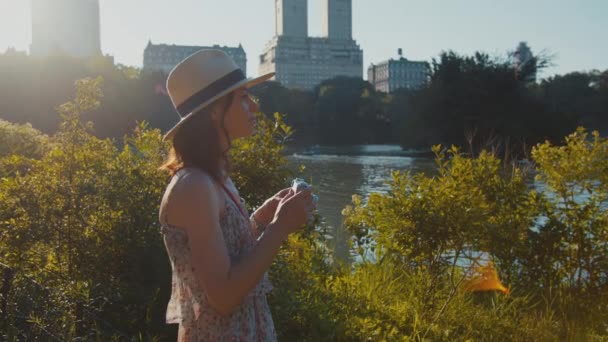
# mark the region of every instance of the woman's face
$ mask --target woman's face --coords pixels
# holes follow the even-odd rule
[[[256,120],[255,113],[259,111],[259,106],[252,98],[246,88],[241,88],[234,91],[232,102],[229,104],[224,116],[224,125],[228,133],[231,140],[249,136],[255,132]]]

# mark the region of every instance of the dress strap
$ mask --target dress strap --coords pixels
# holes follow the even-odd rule
[[[237,200],[235,195],[224,185],[226,184],[220,184],[222,187],[225,193],[228,195],[238,208],[242,215],[246,220],[249,220],[249,218],[245,209],[243,208],[241,203]]]

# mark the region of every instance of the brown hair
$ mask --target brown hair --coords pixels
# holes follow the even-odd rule
[[[195,167],[209,174],[212,178],[218,182],[223,183],[221,164],[222,159],[226,161],[226,171],[229,171],[228,151],[221,151],[219,136],[220,132],[214,127],[211,112],[212,108],[222,108],[221,123],[224,134],[227,134],[223,125],[225,115],[233,99],[233,92],[217,100],[210,105],[194,113],[188,121],[177,130],[172,140],[172,145],[167,158],[160,169],[168,172],[171,177],[181,169],[187,167]]]

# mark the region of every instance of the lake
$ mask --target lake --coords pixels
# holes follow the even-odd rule
[[[293,168],[302,165],[306,168],[301,176],[313,187],[313,192],[319,196],[319,201],[317,207],[319,214],[323,216],[325,223],[335,237],[333,246],[338,257],[344,257],[349,255],[347,241],[350,237],[342,230],[342,209],[351,202],[352,195],[356,194],[365,198],[374,192],[386,192],[389,188],[386,183],[391,177],[391,172],[395,170],[429,173],[436,169],[433,157],[429,157],[428,151],[403,151],[399,145],[363,145],[359,146],[336,147],[330,146],[317,146],[309,148],[291,150],[288,158]]]

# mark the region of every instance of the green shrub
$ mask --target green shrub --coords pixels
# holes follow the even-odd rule
[[[0,332],[8,339],[55,337],[62,340],[79,338],[100,340],[149,339],[171,340],[175,338],[176,327],[163,324],[170,288],[170,267],[159,232],[158,206],[168,179],[158,168],[164,160],[168,146],[162,142],[162,134],[142,123],[120,144],[109,139],[99,139],[93,135],[91,124],[84,117],[100,105],[102,78],[77,81],[75,99],[58,107],[62,120],[59,132],[49,138],[48,148],[39,155],[30,155],[18,150],[0,159],[0,164],[23,168],[28,172],[15,172],[4,174],[0,186],[0,260],[14,270],[7,321],[0,324]],[[259,135],[236,142],[232,154],[235,181],[252,208],[282,188],[288,186],[292,171],[287,168],[286,158],[281,153],[285,141],[292,132],[277,114],[273,120],[259,116]],[[19,138],[29,142],[29,135],[14,137],[14,146],[20,147]],[[312,237],[310,230],[303,237]]]
[[[532,155],[537,165],[537,180],[546,186],[541,213],[546,220],[538,230],[531,233],[530,244],[531,251],[524,264],[527,269],[526,281],[535,283],[541,295],[546,298],[565,323],[564,327],[566,336],[574,338],[579,336],[580,330],[589,330],[608,336],[608,211],[608,140],[600,137],[598,132],[593,132],[591,136],[580,127],[576,132],[568,136],[564,146],[553,146],[549,143],[540,144],[533,149]]]
[[[352,204],[343,211],[347,228],[354,234],[353,249],[362,261],[350,266],[336,263],[324,240],[325,228],[314,225],[288,239],[269,272],[275,288],[268,297],[280,340],[321,341],[395,341],[598,340],[607,338],[608,306],[608,229],[606,209],[608,170],[608,142],[594,133],[592,139],[581,129],[568,137],[565,146],[539,145],[533,150],[537,180],[531,188],[529,171],[514,167],[506,170],[500,160],[485,151],[475,158],[464,156],[455,146],[446,151],[436,146],[437,175],[394,173],[388,194],[372,194],[367,201],[355,196]],[[174,340],[176,329],[163,323],[170,289],[170,268],[159,233],[158,206],[168,179],[158,168],[168,151],[160,132],[141,122],[122,143],[95,137],[84,117],[100,105],[102,78],[77,81],[75,99],[58,108],[63,120],[59,132],[46,138],[28,126],[0,124],[0,141],[12,141],[0,157],[0,262],[14,270],[6,312],[1,312],[0,333],[5,340]],[[286,185],[299,170],[290,170],[282,148],[292,132],[277,113],[273,120],[259,115],[259,134],[235,143],[232,153],[234,179],[251,209]],[[470,271],[468,264],[478,259],[495,262],[501,279],[511,290],[511,295],[464,292],[462,285]]]
[[[516,166],[505,171],[498,159],[485,151],[475,158],[466,157],[453,147],[445,153],[440,147],[434,147],[439,174],[433,177],[422,174],[394,173],[389,194],[372,194],[366,203],[355,195],[352,205],[344,209],[346,224],[355,237],[353,246],[363,257],[373,251],[375,258],[362,264],[363,269],[384,267],[409,274],[424,274],[428,279],[421,295],[412,296],[416,285],[396,291],[396,300],[385,299],[385,303],[401,303],[417,313],[417,321],[429,332],[448,329],[453,340],[502,340],[509,336],[517,340],[558,338],[572,341],[607,335],[608,307],[607,287],[608,224],[606,210],[608,193],[606,189],[608,140],[600,138],[596,131],[592,139],[581,129],[567,137],[565,146],[556,147],[547,142],[534,148],[536,187],[527,185],[528,173]],[[470,270],[468,265],[479,259],[496,262],[501,279],[512,289],[512,296],[503,300],[503,305],[494,297],[482,307],[475,299],[481,295],[462,293],[462,284]],[[373,303],[383,292],[375,290],[369,298],[358,299],[353,302]],[[419,334],[404,329],[398,335],[420,339]],[[424,303],[417,307],[411,298],[422,299]],[[403,323],[395,323],[391,328],[408,325]],[[441,335],[434,335],[431,340],[441,339]],[[368,320],[375,315],[363,314]],[[446,308],[437,313],[438,306]],[[429,321],[436,314],[437,319]]]
[[[40,158],[44,153],[48,143],[48,137],[36,129],[30,124],[14,124],[0,119],[0,157],[4,157],[12,155],[17,155],[30,158]]]

